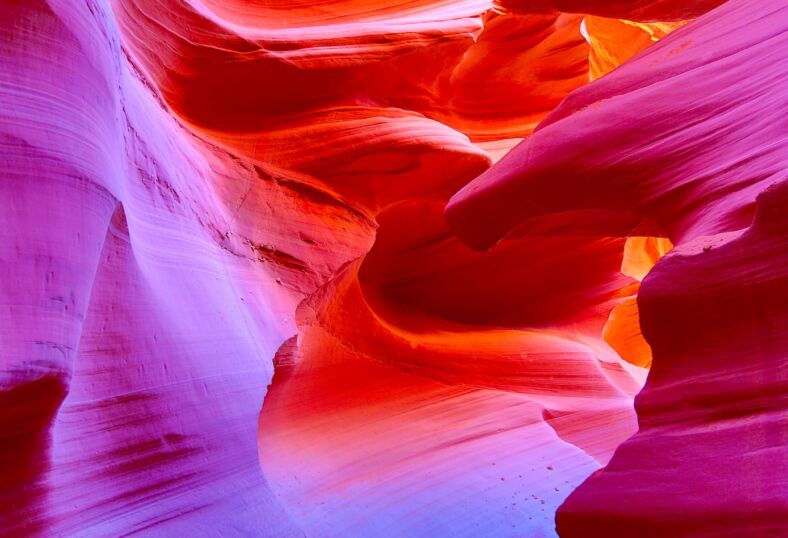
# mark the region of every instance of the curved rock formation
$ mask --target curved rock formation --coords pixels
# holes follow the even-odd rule
[[[443,320],[427,304],[396,304],[380,296],[381,256],[390,264],[399,258],[386,243],[408,235],[401,229],[387,240],[381,236],[392,223],[383,219],[379,234],[386,250],[371,253],[362,264],[352,264],[298,309],[299,336],[279,350],[274,381],[261,412],[259,437],[261,466],[275,491],[309,536],[430,535],[474,536],[492,531],[512,535],[541,535],[551,530],[554,510],[578,482],[608,459],[617,445],[635,430],[630,398],[640,385],[603,350],[601,344],[575,332],[544,329],[504,329],[479,318],[460,323]],[[417,258],[402,262],[412,270],[423,266]],[[437,250],[436,261],[449,262],[454,258]],[[483,279],[479,261],[467,268]],[[545,272],[556,269],[554,265],[540,268]],[[511,304],[523,304],[511,295]],[[497,263],[513,254],[498,256]]]
[[[268,358],[294,330],[290,314],[302,295],[291,290],[311,290],[343,263],[368,249],[373,230],[369,219],[326,194],[276,178],[195,137],[172,117],[122,52],[109,11],[99,5],[29,0],[2,7],[2,26],[12,33],[0,42],[3,65],[0,84],[3,182],[2,300],[2,504],[0,526],[9,535],[108,535],[153,529],[161,533],[231,529],[237,534],[298,535],[259,471],[255,444],[256,416],[272,370]],[[325,228],[333,220],[347,227]]]
[[[645,536],[780,536],[786,532],[788,478],[788,421],[785,416],[788,360],[784,332],[788,319],[788,274],[785,261],[788,250],[788,224],[784,210],[788,201],[788,183],[783,182],[759,196],[753,225],[743,232],[701,237],[674,250],[652,270],[638,295],[643,331],[654,349],[654,363],[646,386],[636,399],[640,431],[620,447],[608,466],[584,483],[559,510],[557,521],[560,536],[640,535]]]
[[[10,536],[206,535],[241,536],[555,536],[575,536],[779,535],[786,530],[785,375],[785,186],[787,9],[784,2],[729,1],[449,0],[179,0],[17,0],[0,6],[0,236],[0,530]]]
[[[487,248],[508,234],[545,233],[574,228],[607,235],[644,234],[670,238],[676,244],[698,236],[745,228],[752,219],[755,196],[784,174],[784,155],[776,147],[785,135],[785,125],[771,116],[786,101],[782,89],[786,62],[777,62],[770,51],[781,50],[785,36],[781,31],[786,7],[779,2],[765,8],[732,2],[663,39],[604,78],[574,92],[540,124],[538,130],[493,167],[458,192],[447,206],[447,217],[460,237],[479,248]],[[746,32],[738,30],[743,21],[751,21]]]
[[[639,308],[643,334],[655,352],[648,383],[636,399],[640,431],[620,447],[609,464],[576,490],[558,512],[558,532],[563,536],[778,536],[786,531],[787,496],[784,406],[786,351],[784,335],[786,306],[784,206],[787,124],[773,119],[772,112],[786,108],[786,4],[759,6],[744,2],[732,2],[679,30],[592,85],[575,92],[540,125],[536,133],[452,199],[446,212],[456,231],[473,244],[485,248],[501,238],[579,228],[591,234],[626,234],[645,229],[668,236],[679,246],[654,266],[637,296],[613,310],[605,336],[625,358],[634,346],[626,337],[630,309]],[[627,272],[643,275],[642,263],[630,263]]]

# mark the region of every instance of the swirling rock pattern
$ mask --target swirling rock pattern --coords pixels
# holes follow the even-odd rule
[[[0,5],[0,261],[0,530],[10,536],[222,535],[251,536],[777,536],[787,533],[786,399],[786,224],[788,3],[773,1],[417,0],[17,0]]]

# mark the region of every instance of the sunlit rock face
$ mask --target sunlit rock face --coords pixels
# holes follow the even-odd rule
[[[340,536],[773,536],[787,534],[786,391],[786,222],[788,7],[785,2],[707,1],[329,0],[18,0],[0,5],[0,209],[0,530],[10,536]]]

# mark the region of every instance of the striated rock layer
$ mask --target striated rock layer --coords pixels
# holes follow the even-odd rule
[[[0,5],[0,427],[0,530],[10,536],[222,535],[245,536],[775,536],[787,533],[786,434],[786,189],[788,4],[783,1],[675,1],[297,0],[17,0]]]

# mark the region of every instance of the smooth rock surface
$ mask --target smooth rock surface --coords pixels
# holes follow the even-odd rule
[[[10,536],[511,536],[777,536],[786,532],[786,223],[788,7],[784,1],[432,0],[16,0],[0,4],[0,532]]]

